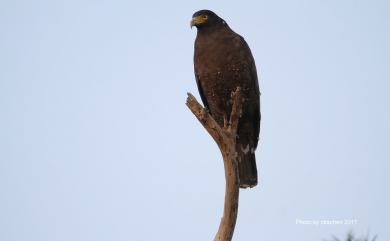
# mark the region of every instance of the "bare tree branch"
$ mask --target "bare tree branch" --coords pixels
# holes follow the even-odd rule
[[[203,126],[213,138],[219,147],[223,157],[226,183],[224,209],[223,214],[218,231],[215,237],[214,241],[231,241],[232,239],[237,218],[239,195],[239,181],[236,146],[236,142],[238,121],[241,115],[242,109],[242,100],[240,87],[238,87],[232,94],[232,110],[230,115],[230,119],[228,123],[225,122],[222,128],[213,118],[204,107],[202,107],[193,95],[189,92],[186,104]]]

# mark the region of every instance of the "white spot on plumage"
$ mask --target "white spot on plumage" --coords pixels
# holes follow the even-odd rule
[[[247,144],[248,145],[244,148],[241,146],[242,153],[243,151],[246,155],[250,150],[249,144]]]

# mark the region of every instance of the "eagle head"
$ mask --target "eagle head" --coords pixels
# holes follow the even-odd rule
[[[201,10],[196,12],[195,12],[192,17],[192,19],[190,23],[191,28],[194,26],[198,28],[196,29],[200,29],[215,26],[222,24],[226,24],[225,21],[216,14],[213,12],[209,10]]]

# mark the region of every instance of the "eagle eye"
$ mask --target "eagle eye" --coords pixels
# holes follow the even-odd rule
[[[202,17],[205,21],[208,17],[207,15],[202,15]]]

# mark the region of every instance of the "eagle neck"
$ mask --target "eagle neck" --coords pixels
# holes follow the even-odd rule
[[[198,32],[197,30],[198,35],[210,35],[214,33],[217,33],[222,30],[226,28],[227,27],[228,29],[228,25],[224,22],[221,22],[223,23],[212,25],[214,26],[210,26],[198,28]]]

